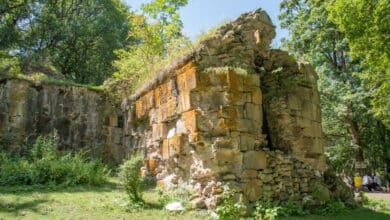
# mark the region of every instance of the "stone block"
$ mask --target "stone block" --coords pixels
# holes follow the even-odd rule
[[[153,124],[152,127],[152,137],[153,141],[157,141],[161,140],[167,136],[167,127],[165,123],[160,123],[156,124]]]
[[[184,122],[185,127],[189,133],[193,133],[197,131],[197,116],[196,110],[190,110],[192,111],[183,112],[181,117]]]
[[[319,104],[312,104],[313,112],[313,119],[314,121],[321,122],[321,108]]]
[[[313,105],[310,101],[306,100],[305,99],[302,103],[302,110],[301,108],[302,115],[306,118],[313,120],[315,119],[314,116],[314,110]]]
[[[167,112],[167,117],[169,118],[173,117],[176,113],[177,105],[177,101],[175,97],[170,97],[167,102],[166,104]]]
[[[222,104],[226,106],[227,105],[243,105],[250,100],[251,100],[251,97],[248,97],[246,93],[239,91],[229,91],[224,94],[224,98],[225,98],[223,103]]]
[[[237,123],[236,128],[232,128],[232,129],[242,132],[249,132],[253,131],[253,124],[252,120],[246,119],[237,119],[236,122]]]
[[[244,105],[245,113],[245,118],[248,119],[252,120],[260,124],[260,128],[262,124],[262,116],[263,118],[262,110],[262,106],[260,105],[256,105],[251,103],[247,103]]]
[[[257,105],[262,105],[262,94],[260,88],[257,87],[256,86],[252,92],[252,102]]]
[[[146,113],[146,109],[144,107],[143,101],[142,99],[138,99],[136,102],[136,115],[138,119],[141,118],[142,118],[142,116]]]
[[[143,96],[143,98],[144,102],[146,111],[148,111],[152,108],[153,108],[155,103],[154,98],[154,92],[153,90],[148,92]]]
[[[162,155],[162,159],[165,160],[169,159],[169,148],[168,139],[164,139],[162,145],[161,153]]]
[[[218,113],[219,112],[216,111],[212,112],[207,112],[203,115],[197,115],[197,128],[201,131],[206,132],[211,135],[214,136],[222,135],[226,135],[226,132],[228,132],[228,129],[231,124],[230,124],[228,119],[220,118],[218,117]]]
[[[184,112],[190,110],[191,110],[192,106],[191,105],[190,93],[188,92],[182,92],[178,97],[178,113]]]
[[[265,169],[267,166],[267,162],[266,153],[263,151],[247,151],[244,155],[243,162],[245,170],[246,169],[252,169],[256,170]]]
[[[244,183],[243,186],[243,192],[246,197],[250,202],[254,202],[260,199],[262,195],[262,184],[260,180],[253,179],[249,181]]]
[[[196,69],[194,66],[188,66],[188,68],[186,72],[185,71],[186,79],[186,89],[189,90],[195,89],[197,86]]]
[[[239,135],[240,140],[239,144],[240,146],[240,150],[243,151],[254,150],[255,144],[255,140],[254,136],[248,133],[241,133],[240,137]]]
[[[223,137],[219,137],[215,139],[214,140],[213,144],[216,149],[224,148],[229,149],[239,149],[239,140],[238,142],[237,138]]]
[[[215,158],[217,160],[217,164],[223,166],[223,165],[232,164],[236,164],[240,154],[236,149],[219,149],[216,151]]]
[[[294,95],[296,94],[289,94],[288,97],[288,107],[293,110],[300,110],[300,101],[299,103],[300,99],[296,96]]]
[[[183,149],[184,143],[183,139],[183,135],[179,134],[168,139],[169,151],[169,156],[173,156],[181,154]]]
[[[311,149],[311,152],[319,154],[323,154],[324,153],[324,149],[323,142],[322,138],[315,138],[313,142],[313,145]]]
[[[193,144],[199,141],[200,139],[200,134],[196,132],[192,133],[191,132],[188,136],[189,143],[192,144]]]
[[[193,108],[199,108],[203,110],[208,110],[217,109],[221,106],[226,106],[230,103],[228,99],[230,95],[232,94],[221,91],[210,90],[206,91],[198,91],[194,92],[194,91],[190,93],[190,101]]]
[[[146,160],[146,163],[147,169],[152,175],[156,175],[157,161],[156,159],[148,159],[150,160]]]
[[[323,136],[322,132],[322,128],[321,123],[317,122],[313,122],[312,125],[313,123],[313,136],[318,138],[322,138]]]
[[[154,95],[155,105],[158,106],[159,106],[168,102],[168,98],[172,96],[171,92],[172,90],[172,81],[171,81],[164,83],[157,87],[154,91]]]
[[[253,179],[257,178],[258,174],[258,171],[256,170],[244,170],[242,173],[242,179]]]
[[[191,63],[189,63],[184,66],[177,71],[176,72],[177,78],[177,82],[178,88],[180,92],[189,91],[197,87],[196,70],[195,66]]]
[[[238,74],[233,71],[229,70],[227,73],[227,82],[230,90],[237,91],[243,91],[244,89],[244,76]]]

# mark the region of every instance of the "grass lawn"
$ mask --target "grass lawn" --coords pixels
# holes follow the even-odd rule
[[[160,220],[167,219],[209,219],[205,212],[192,211],[188,211],[181,213],[172,213],[164,210],[158,201],[159,196],[156,190],[151,190],[145,193],[144,197],[148,204],[147,207],[139,211],[131,211],[126,208],[126,196],[114,180],[104,186],[98,187],[79,186],[66,188],[34,186],[34,187],[17,186],[11,187],[0,187],[0,219],[116,219],[156,219]],[[390,201],[370,204],[370,206],[377,209],[376,211],[365,208],[358,209],[336,216],[324,217],[320,216],[290,217],[285,219],[350,219],[354,220],[365,219],[369,220],[386,219],[390,219]]]

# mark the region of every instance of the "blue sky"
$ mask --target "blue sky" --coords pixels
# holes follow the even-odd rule
[[[180,12],[184,26],[183,29],[184,34],[193,40],[202,33],[219,24],[224,21],[233,20],[241,14],[261,7],[263,9],[269,14],[273,22],[277,27],[276,31],[277,35],[273,43],[279,44],[280,38],[287,37],[287,31],[280,29],[277,17],[281,0],[189,0],[188,5],[182,8]],[[139,9],[141,4],[150,1],[148,0],[126,0],[124,1],[134,9]]]

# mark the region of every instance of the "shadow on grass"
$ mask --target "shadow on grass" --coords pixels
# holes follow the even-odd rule
[[[284,220],[352,220],[389,220],[390,218],[390,214],[387,214],[382,212],[378,212],[370,209],[364,208],[359,208],[334,216],[326,216],[310,215],[312,216],[291,217],[281,218]]]
[[[81,185],[73,186],[50,185],[27,185],[5,186],[0,186],[0,194],[24,195],[34,193],[36,192],[41,193],[64,192],[68,193],[87,192],[111,192],[120,189],[119,184],[115,182],[109,181],[100,186]]]
[[[35,199],[37,200],[28,201],[20,203],[18,202],[4,202],[0,200],[0,212],[13,213],[17,216],[20,212],[28,210],[39,213],[39,209],[38,207],[40,204],[48,202],[50,200],[42,199]]]

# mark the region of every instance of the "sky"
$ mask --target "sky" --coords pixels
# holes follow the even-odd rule
[[[220,24],[225,21],[233,20],[243,13],[246,12],[261,8],[268,13],[276,27],[276,37],[273,43],[275,45],[279,45],[280,39],[283,37],[287,37],[288,31],[280,29],[279,22],[277,18],[279,11],[279,5],[282,0],[189,0],[187,5],[179,10],[183,23],[183,33],[192,40],[195,40],[199,35]],[[141,4],[151,0],[123,0],[133,9],[139,10]]]

